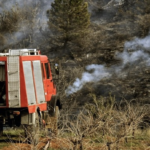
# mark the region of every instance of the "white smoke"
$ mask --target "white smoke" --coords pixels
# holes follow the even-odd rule
[[[16,5],[21,8],[22,6],[22,8],[27,6],[31,6],[32,4],[39,5],[37,4],[42,3],[42,9],[45,10],[50,9],[50,7],[51,3],[55,0],[33,0],[35,1],[31,0],[27,0],[23,1],[17,0],[10,0],[12,1],[8,0],[1,0],[0,3],[0,14],[1,12],[1,11],[6,10],[10,10],[11,9]]]
[[[150,35],[146,36],[147,37],[140,39],[142,38],[136,38],[132,41],[126,42],[125,45],[125,49],[130,48],[131,48],[135,50],[139,47],[143,47],[143,49],[150,48]]]
[[[124,1],[122,0],[111,0],[102,8],[105,9],[111,9],[113,7],[117,7],[121,5],[123,5]]]
[[[123,68],[126,64],[130,63],[132,64],[136,62],[138,65],[141,61],[145,61],[145,63],[148,67],[150,64],[150,54],[149,56],[150,48],[150,35],[148,35],[148,36],[142,39],[140,38],[136,38],[132,41],[126,42],[124,46],[124,51],[121,53],[117,54],[117,58],[120,58],[123,62],[122,66]],[[129,52],[129,51],[133,51],[134,52]]]
[[[107,68],[102,65],[99,65],[94,64],[86,66],[86,70],[88,71],[92,71],[90,70],[94,71],[92,73],[86,72],[85,71],[82,75],[82,78],[81,79],[77,78],[73,84],[73,85],[68,87],[66,91],[67,95],[69,95],[76,92],[82,88],[87,82],[97,82],[106,77],[110,77],[112,75],[108,72]]]
[[[121,58],[123,62],[122,69],[126,64],[131,63],[132,64],[133,63],[140,60],[141,59],[142,60],[146,60],[148,63],[150,60],[149,55],[142,51],[143,50],[139,50],[135,52],[134,51],[131,55],[128,51],[125,50],[124,52],[119,54],[117,57],[117,58]],[[139,63],[138,61],[137,63]]]
[[[119,65],[112,66],[108,68],[107,68],[103,65],[99,65],[93,64],[86,67],[86,72],[83,73],[81,79],[77,78],[73,84],[74,85],[70,85],[66,90],[66,94],[69,95],[74,93],[80,90],[85,84],[89,82],[93,82],[95,83],[105,78],[109,78],[114,74],[118,76],[118,78],[122,76],[121,75],[122,73],[127,75],[128,72],[124,72],[123,70],[126,65],[128,65],[128,67],[132,66],[132,64],[136,64],[138,67],[143,61],[145,64],[145,66],[150,66],[150,56],[148,52],[149,52],[150,52],[150,36],[148,36],[142,39],[138,38],[137,38],[131,41],[125,43],[124,47],[124,51],[121,53],[116,53],[116,58],[122,60],[122,63]],[[93,72],[91,73],[87,71],[90,71],[93,70]],[[129,50],[131,50],[134,52],[129,52]],[[149,48],[149,51],[148,50]]]
[[[6,40],[7,42],[5,46],[3,48],[7,47],[10,44],[15,45],[20,41],[24,40],[25,41],[28,39],[26,38],[32,37],[32,39],[36,40],[35,34],[37,34],[39,35],[37,36],[42,38],[41,31],[44,31],[48,29],[48,25],[47,24],[48,18],[46,15],[46,11],[50,9],[51,7],[51,3],[55,0],[28,0],[24,1],[16,0],[3,0],[1,1],[0,2],[0,12],[3,17],[5,17],[5,13],[6,11],[10,11],[11,9],[15,10],[19,9],[17,10],[24,12],[25,14],[25,11],[28,12],[26,18],[24,15],[24,18],[19,22],[18,23],[18,30],[14,33],[5,33]],[[33,27],[34,25],[34,28],[31,28],[31,26]],[[27,24],[27,20],[29,20],[28,22]],[[32,47],[32,44],[31,45]],[[30,48],[30,45],[29,46]]]

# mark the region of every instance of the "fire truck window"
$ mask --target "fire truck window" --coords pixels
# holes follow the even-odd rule
[[[0,62],[0,106],[5,106],[6,104],[6,92],[5,79],[5,62],[1,61]]]
[[[47,79],[51,78],[50,77],[49,67],[48,63],[45,63],[45,67]]]
[[[41,65],[42,71],[42,75],[44,79],[45,77],[43,65],[43,62]]]
[[[5,62],[0,61],[0,81],[5,81]]]

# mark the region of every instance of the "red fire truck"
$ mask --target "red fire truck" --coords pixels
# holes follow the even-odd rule
[[[12,49],[5,53],[0,53],[0,133],[4,132],[3,131],[3,126],[8,126],[10,127],[24,125],[35,125],[37,119],[39,123],[46,122],[46,118],[50,115],[53,116],[58,108],[61,108],[60,101],[56,96],[56,88],[53,81],[50,63],[47,56],[41,55],[39,50],[33,49]],[[56,65],[56,69],[58,73],[58,66]]]

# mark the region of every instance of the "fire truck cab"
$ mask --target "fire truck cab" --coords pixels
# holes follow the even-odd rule
[[[39,54],[41,53],[35,49],[13,49],[15,50],[10,49],[7,53],[0,53],[0,131],[2,131],[4,126],[18,126],[26,124],[29,125],[35,124],[35,119],[37,112],[40,117],[45,116],[49,113],[48,107],[52,110],[50,112],[55,112],[55,106],[60,103],[55,99],[52,103],[52,98],[56,93],[56,88],[53,81],[52,76],[51,67],[47,56]]]

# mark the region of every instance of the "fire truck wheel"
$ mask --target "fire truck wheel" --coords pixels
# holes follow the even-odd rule
[[[52,135],[57,136],[58,132],[58,125],[57,127],[58,122],[59,112],[59,108],[60,107],[56,106],[54,112],[54,116],[48,116],[47,121],[47,127],[45,128],[47,128],[46,132],[48,133],[45,133],[49,136],[54,136]]]
[[[58,123],[59,111],[59,107],[57,105],[55,108],[55,119],[54,132],[57,137],[58,131]]]
[[[0,136],[2,136],[3,132],[3,119],[4,118],[0,117]]]

